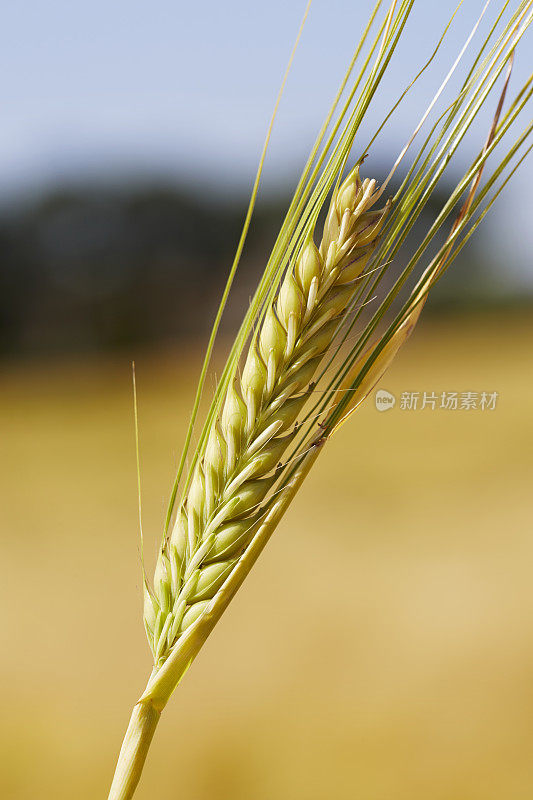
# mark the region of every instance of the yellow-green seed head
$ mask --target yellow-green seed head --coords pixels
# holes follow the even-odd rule
[[[156,598],[161,609],[165,613],[169,612],[171,605],[171,592],[170,566],[168,558],[164,553],[160,553],[156,566],[154,577],[154,590]]]
[[[243,397],[247,401],[250,391],[254,398],[256,406],[260,406],[266,382],[267,371],[265,366],[255,347],[255,343],[251,344],[241,377],[241,385]]]
[[[213,596],[220,587],[231,570],[234,564],[234,560],[229,560],[206,565],[202,570],[198,570],[193,581],[191,581],[190,588],[190,593],[188,597],[188,602],[193,603],[209,599]]]
[[[227,394],[222,414],[221,425],[223,434],[226,442],[233,437],[239,440],[243,429],[246,418],[246,412],[244,404],[233,384],[230,384]]]
[[[277,309],[279,318],[286,330],[289,328],[289,321],[291,314],[295,317],[294,322],[298,325],[304,311],[303,296],[295,280],[291,269],[286,274],[281,287],[277,303]]]
[[[358,166],[347,177],[332,198],[320,247],[316,246],[311,232],[296,259],[286,270],[273,303],[269,306],[250,344],[241,375],[229,383],[220,414],[213,423],[203,452],[198,457],[178,520],[157,564],[153,596],[146,594],[146,625],[157,662],[183,632],[197,619],[234,568],[236,561],[251,541],[265,508],[265,503],[279,475],[278,469],[293,441],[295,424],[310,396],[317,371],[338,330],[340,318],[355,296],[357,281],[375,250],[375,245],[388,209],[369,211],[377,198],[376,181],[360,178]]]
[[[274,359],[275,364],[279,364],[282,358],[286,341],[286,334],[273,309],[271,307],[266,314],[263,323],[259,339],[259,344],[261,356],[267,365],[270,359]]]
[[[211,548],[205,562],[215,561],[222,559],[230,558],[237,555],[244,550],[253,537],[258,525],[258,521],[253,521],[251,517],[242,520],[238,520],[222,525],[218,530]]]
[[[210,472],[214,476],[222,475],[226,460],[226,445],[216,423],[212,428],[208,440],[204,456],[204,468],[207,476]]]
[[[360,165],[357,165],[346,178],[339,188],[336,197],[336,206],[340,219],[345,209],[353,209],[356,205],[356,201],[360,194],[362,184],[359,173],[359,169]]]
[[[188,496],[187,507],[189,515],[192,513],[196,514],[199,520],[201,519],[205,503],[205,482],[202,467],[198,464],[195,470],[191,483]]]
[[[170,540],[172,547],[176,549],[178,556],[182,561],[185,558],[187,546],[187,519],[185,514],[182,509],[178,514],[171,534]]]
[[[234,495],[235,503],[232,509],[231,518],[237,518],[245,515],[256,509],[263,500],[271,487],[275,479],[274,477],[246,481]]]
[[[302,249],[296,265],[296,276],[305,297],[308,295],[313,278],[319,279],[322,271],[322,264],[319,251],[311,237]]]

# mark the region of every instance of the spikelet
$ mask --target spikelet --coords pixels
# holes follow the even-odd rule
[[[156,663],[163,663],[170,649],[198,616],[218,590],[253,537],[260,514],[259,510],[276,478],[275,468],[293,438],[292,429],[310,394],[311,384],[321,360],[331,345],[339,320],[354,296],[367,264],[373,253],[389,207],[371,211],[378,194],[376,181],[367,179],[361,181],[357,166],[332,196],[320,245],[316,246],[311,235],[285,274],[274,302],[267,310],[247,353],[241,376],[230,384],[218,420],[214,423],[201,459],[196,466],[185,501],[179,512],[171,534],[160,552],[153,591],[145,591],[145,626]]]

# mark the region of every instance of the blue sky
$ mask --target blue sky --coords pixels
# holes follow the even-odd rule
[[[127,174],[196,179],[202,187],[239,188],[249,186],[284,67],[305,5],[302,0],[200,2],[119,0],[49,0],[45,3],[5,3],[0,30],[0,95],[3,111],[0,132],[0,195],[4,200],[24,192],[84,177]],[[266,186],[288,181],[298,170],[329,103],[360,33],[371,3],[363,0],[315,0],[278,120],[267,167]],[[379,121],[398,86],[404,86],[430,51],[453,4],[439,0],[418,0],[405,40],[384,89],[368,121],[368,132]],[[377,148],[383,159],[394,155],[463,41],[482,4],[476,0],[465,0],[436,69],[428,74],[405,103]],[[514,201],[508,200],[500,210],[500,225],[531,243],[528,207],[533,169],[530,161],[515,184]],[[523,47],[513,76],[516,86],[531,68],[530,47]]]

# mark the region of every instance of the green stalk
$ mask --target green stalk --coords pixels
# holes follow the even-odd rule
[[[134,707],[120,752],[108,800],[128,800],[132,798],[141,776],[142,771],[151,742],[161,714],[161,709],[157,709],[153,703],[149,700],[139,700]]]

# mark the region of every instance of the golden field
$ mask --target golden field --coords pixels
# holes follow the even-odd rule
[[[424,320],[381,385],[398,396],[404,391],[498,391],[495,411],[376,411],[372,398],[335,436],[256,567],[169,704],[158,729],[137,796],[139,800],[339,800],[530,800],[533,794],[533,530],[531,509],[533,418],[530,358],[533,321],[519,313]],[[130,709],[148,677],[150,659],[142,628],[135,460],[129,359],[127,355],[30,365],[4,365],[2,376],[1,630],[0,681],[2,686],[0,796],[6,800],[105,799]],[[151,568],[199,365],[198,353],[164,352],[137,355],[146,560]]]

